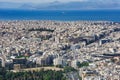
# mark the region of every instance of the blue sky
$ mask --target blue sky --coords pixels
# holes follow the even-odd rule
[[[84,0],[0,0],[0,2],[14,2],[27,3],[27,2],[32,3],[39,3],[52,2],[57,1],[64,2],[77,1],[86,1]]]
[[[65,2],[78,1],[90,1],[99,2],[99,1],[104,3],[108,2],[106,3],[113,2],[120,2],[120,0],[0,0],[0,2],[13,2],[17,3],[15,2],[20,3],[45,3],[57,1],[61,2]]]

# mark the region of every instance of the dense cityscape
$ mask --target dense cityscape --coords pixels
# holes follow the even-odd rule
[[[31,21],[0,21],[0,63],[1,61],[0,73],[5,72],[4,74],[0,74],[0,80],[119,80],[120,78],[120,23],[116,22],[100,21],[37,21],[33,20]],[[12,77],[11,76],[12,74],[17,75]],[[22,75],[21,77],[19,76]]]

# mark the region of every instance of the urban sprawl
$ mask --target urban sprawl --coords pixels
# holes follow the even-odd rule
[[[74,68],[76,71],[69,72],[65,74],[65,77],[69,80],[80,80],[79,76],[84,80],[120,80],[120,23],[115,22],[99,21],[93,22],[95,21],[63,21],[65,22],[59,21],[36,21],[32,20],[34,21],[0,21],[0,58],[1,66],[4,67],[8,68],[10,71],[15,72],[27,71],[36,70],[44,69],[47,70],[57,70],[55,71],[63,70],[64,67],[68,66]]]

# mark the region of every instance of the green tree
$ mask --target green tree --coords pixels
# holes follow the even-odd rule
[[[83,63],[78,62],[77,65],[79,68],[86,66],[89,66],[89,63],[87,62],[81,62]]]
[[[66,72],[77,71],[77,70],[72,67],[68,66],[64,67],[64,72]]]

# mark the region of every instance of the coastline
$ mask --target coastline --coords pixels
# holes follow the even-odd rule
[[[119,21],[109,21],[105,20],[105,21],[100,20],[96,21],[88,20],[77,20],[73,21],[65,20],[66,21],[60,20],[0,20],[0,22],[25,22],[23,21],[28,22],[43,22],[41,21],[46,22],[118,22],[119,24]]]

